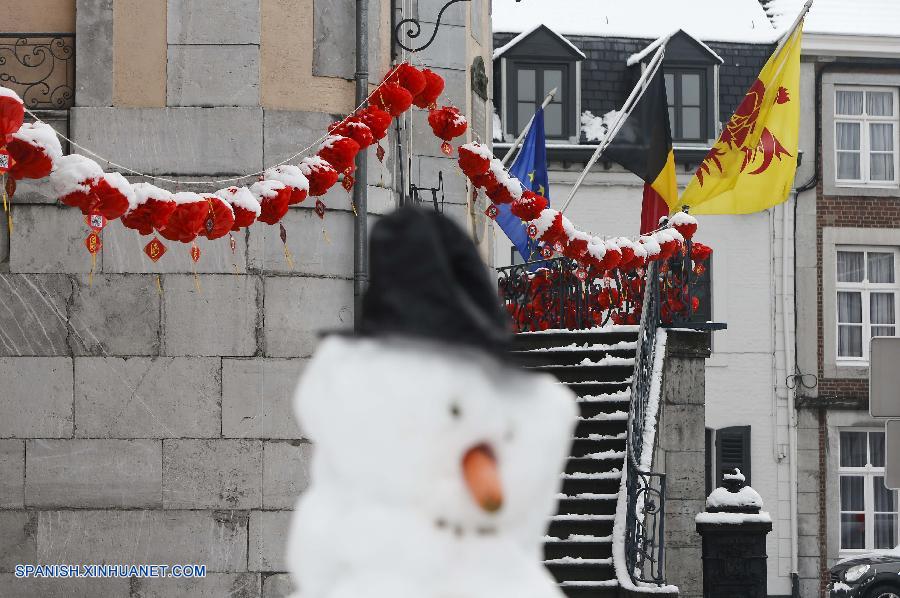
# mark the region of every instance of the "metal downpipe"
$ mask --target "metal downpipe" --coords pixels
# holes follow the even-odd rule
[[[354,330],[359,330],[361,321],[363,296],[368,282],[368,262],[367,155],[364,150],[356,155],[356,164],[355,183],[353,189],[353,202],[355,210],[354,231],[354,266],[353,281],[354,303]],[[369,0],[356,0],[356,34],[355,104],[360,105],[368,98],[368,51],[369,41],[368,22]]]

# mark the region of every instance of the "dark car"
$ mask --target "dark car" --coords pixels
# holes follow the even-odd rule
[[[867,554],[852,558],[843,560],[830,569],[831,581],[829,585],[829,597],[834,598],[900,598],[900,547],[888,552]]]

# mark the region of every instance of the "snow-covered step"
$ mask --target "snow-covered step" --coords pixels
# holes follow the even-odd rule
[[[611,362],[606,365],[597,365],[585,364],[542,366],[534,369],[552,374],[563,383],[572,384],[626,383],[630,383],[634,370],[633,360],[628,359],[623,362],[615,363]]]
[[[555,560],[544,564],[560,585],[561,584],[577,582],[602,580],[606,578],[615,578],[614,569],[611,559],[585,559],[577,560],[573,559],[567,561]]]
[[[579,397],[584,396],[591,396],[630,391],[632,382],[630,375],[627,379],[618,381],[587,381],[563,383]]]
[[[596,419],[592,417],[588,419],[579,418],[576,427],[575,436],[578,438],[583,438],[592,434],[609,435],[619,433],[625,430],[627,426],[627,419],[603,418]]]
[[[517,334],[514,343],[514,349],[521,351],[532,349],[560,347],[566,347],[574,344],[603,346],[614,345],[621,342],[635,343],[637,339],[637,327],[615,327],[599,331],[595,330],[579,331],[566,330],[562,331],[558,330]]]
[[[606,472],[613,468],[622,468],[623,458],[598,459],[586,457],[571,457],[566,461],[565,473],[574,473],[578,472],[591,473],[599,473]],[[600,454],[616,454],[620,451],[608,451]]]
[[[605,536],[612,533],[614,521],[614,515],[599,515],[565,514],[554,516],[551,520],[548,531],[549,535],[562,538],[574,535]]]
[[[529,349],[521,352],[564,352],[595,351],[599,350],[606,351],[636,351],[637,341],[620,341],[613,344],[593,344],[589,342],[581,341],[562,346]]]
[[[630,402],[631,392],[630,390],[594,395],[589,395],[579,396],[576,400],[580,403],[596,403],[600,404],[605,403],[626,403]]]

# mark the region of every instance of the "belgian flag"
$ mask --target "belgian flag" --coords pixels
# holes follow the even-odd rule
[[[641,218],[641,234],[656,230],[660,218],[669,214],[671,209],[677,207],[678,199],[675,164],[669,122],[666,92],[662,68],[658,68],[635,105],[633,110],[604,152],[606,157],[616,162],[645,181]]]

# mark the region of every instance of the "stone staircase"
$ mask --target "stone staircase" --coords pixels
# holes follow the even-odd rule
[[[557,331],[518,334],[515,341],[514,356],[526,368],[552,373],[579,396],[580,417],[565,470],[557,515],[552,518],[544,548],[545,564],[569,598],[604,598],[620,596],[612,559],[612,533],[625,455],[627,420],[637,338],[637,327],[619,327],[601,332]]]

